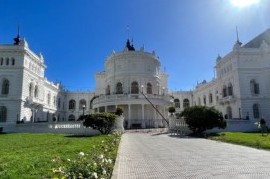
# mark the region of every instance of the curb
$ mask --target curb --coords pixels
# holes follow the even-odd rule
[[[111,179],[117,179],[118,177],[119,168],[119,164],[120,158],[119,160],[120,157],[119,152],[120,154],[120,150],[122,143],[122,136],[126,133],[123,133],[121,137],[121,138],[118,148],[116,160],[114,166],[112,175]]]

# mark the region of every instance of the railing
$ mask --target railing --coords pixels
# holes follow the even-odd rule
[[[184,118],[177,119],[174,117],[172,118],[170,118],[169,131],[170,134],[177,135],[182,135],[180,136],[186,135],[192,132],[190,130],[188,127],[188,126],[185,121]]]
[[[145,99],[145,97],[141,94],[114,94],[110,95],[101,95],[93,101],[93,105],[95,105],[102,102],[112,102],[124,100],[137,99]],[[149,94],[145,94],[145,95],[148,99],[155,100],[164,100],[168,101],[170,100],[170,96],[168,95],[163,95]]]
[[[45,132],[56,133],[74,134],[78,134],[85,135],[83,134],[92,135],[99,134],[100,132],[91,128],[87,128],[84,126],[83,126],[82,122],[78,121],[69,121],[71,122],[66,121],[64,122],[50,122],[30,123],[25,123],[10,125],[7,127],[5,127],[7,132],[28,132],[41,133]],[[4,131],[5,133],[5,128]]]
[[[28,97],[27,96],[26,101],[29,105],[34,104],[42,104],[43,102],[43,100],[37,98],[30,96],[32,97]]]
[[[219,103],[222,104],[230,103],[231,102],[236,100],[237,99],[233,96],[227,96],[225,97],[224,97],[220,99],[219,98]]]

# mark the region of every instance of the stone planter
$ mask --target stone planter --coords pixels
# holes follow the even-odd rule
[[[176,119],[175,115],[171,114],[169,116],[169,127],[170,129],[175,128],[176,124]]]
[[[114,129],[123,133],[124,131],[124,118],[121,114],[121,116],[117,116],[115,123],[115,125]]]

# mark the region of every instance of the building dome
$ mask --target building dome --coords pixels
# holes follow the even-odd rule
[[[162,108],[162,112],[165,114],[164,107],[170,103],[170,99],[167,95],[167,74],[160,71],[160,62],[157,56],[153,53],[145,52],[144,50],[136,51],[132,44],[128,40],[124,51],[120,52],[114,52],[106,59],[104,72],[96,74],[96,93],[100,97],[93,101],[93,106],[96,111],[103,111],[112,112],[116,107],[120,106],[124,109],[124,113],[127,125],[126,127],[131,128],[136,126],[142,128],[151,126],[160,125],[162,122],[161,116],[156,115],[155,109],[150,105],[152,103],[159,108]],[[152,123],[146,123],[145,119],[151,119]],[[151,102],[147,101],[147,97]],[[148,95],[145,98],[144,94]]]

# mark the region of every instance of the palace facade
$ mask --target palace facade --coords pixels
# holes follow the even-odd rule
[[[218,56],[216,60],[216,76],[212,81],[199,83],[192,91],[174,91],[170,92],[167,85],[168,75],[160,70],[160,61],[154,51],[150,53],[145,51],[143,46],[137,51],[128,39],[122,52],[114,52],[105,60],[104,71],[95,74],[96,86],[95,92],[83,91],[67,91],[59,84],[48,81],[44,75],[46,67],[42,54],[37,54],[31,51],[25,39],[21,41],[19,34],[14,40],[14,44],[0,44],[0,127],[4,128],[21,123],[76,121],[80,115],[96,112],[113,112],[118,107],[124,108],[125,128],[137,128],[160,127],[167,126],[163,118],[168,118],[168,106],[174,105],[178,113],[187,107],[197,105],[212,106],[221,111],[228,123],[228,130],[253,130],[257,127],[253,124],[263,116],[269,124],[270,122],[270,28],[244,45],[238,39],[234,45],[232,51],[223,57]]]

